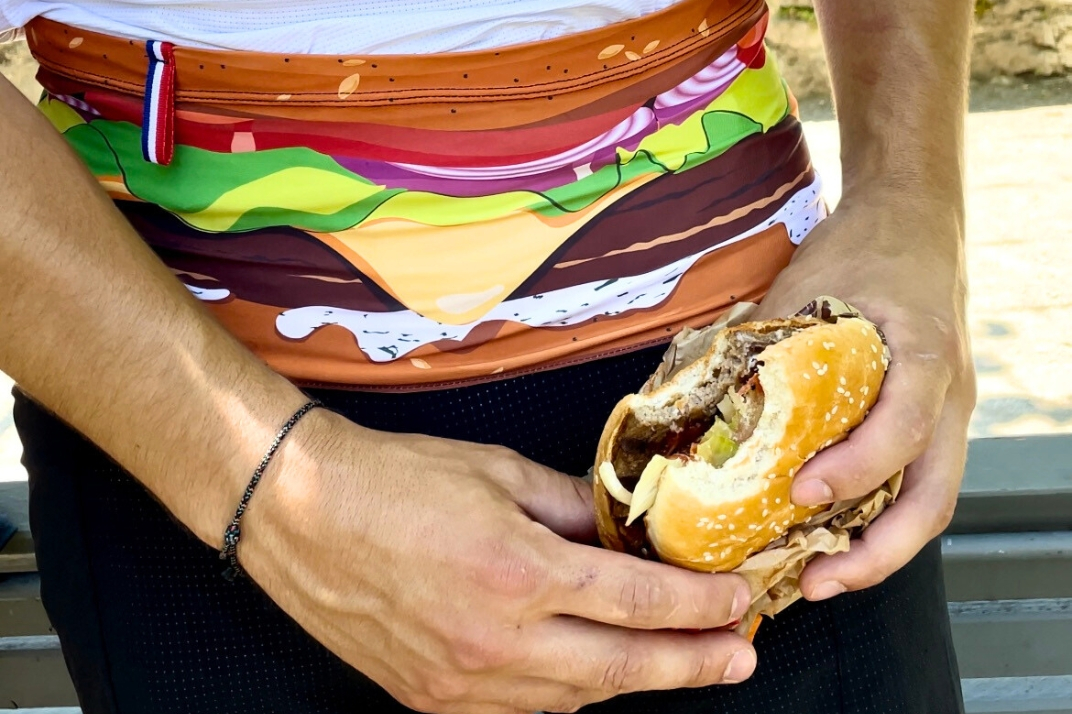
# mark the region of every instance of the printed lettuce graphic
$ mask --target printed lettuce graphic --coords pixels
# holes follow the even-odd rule
[[[747,70],[703,112],[698,112],[679,124],[665,126],[642,140],[635,151],[619,150],[615,161],[573,182],[540,192],[520,190],[478,197],[457,197],[378,185],[342,167],[331,157],[306,148],[288,148],[240,153],[219,153],[178,144],[170,167],[145,162],[141,154],[139,127],[126,122],[93,120],[88,123],[64,103],[47,99],[39,105],[98,177],[121,177],[130,193],[137,198],[161,206],[194,227],[207,232],[237,232],[281,225],[322,233],[343,231],[369,220],[401,219],[431,226],[457,226],[494,220],[507,214],[528,211],[551,219],[585,210],[616,189],[645,177],[690,169],[716,157],[746,137],[766,131],[787,116],[789,105],[787,93],[771,61],[761,68]]]

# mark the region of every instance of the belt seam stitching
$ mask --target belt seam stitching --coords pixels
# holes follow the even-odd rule
[[[701,49],[725,38],[733,22],[763,7],[762,3],[753,3],[720,22],[716,29],[710,28],[710,37],[691,35],[649,55],[647,62],[640,63],[632,62],[610,69],[600,70],[565,80],[529,85],[503,85],[469,89],[459,87],[442,91],[477,92],[473,94],[405,94],[422,91],[418,89],[410,90],[378,91],[372,96],[338,99],[337,92],[300,92],[299,96],[311,97],[305,101],[292,99],[282,102],[273,98],[268,104],[299,106],[303,104],[334,104],[341,107],[416,102],[435,100],[447,101],[494,100],[504,101],[530,99],[554,92],[555,87],[562,87],[559,93],[581,91],[603,83],[630,77],[647,69],[656,68],[678,59],[692,49]],[[94,72],[71,68],[44,57],[38,57],[38,62],[49,70],[68,77],[85,81],[96,81],[112,89],[143,90],[142,84],[113,78]],[[282,92],[239,92],[211,89],[183,90],[177,87],[176,100],[224,101],[215,95],[223,95],[232,103],[243,100],[257,102],[259,97],[276,97]],[[335,97],[335,99],[317,99],[317,97]]]

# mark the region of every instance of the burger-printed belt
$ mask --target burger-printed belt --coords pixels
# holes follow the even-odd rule
[[[758,299],[824,210],[790,95],[763,44],[767,16],[761,2],[684,2],[649,18],[559,40],[484,52],[415,57],[334,57],[212,52],[113,38],[38,19],[26,31],[47,93],[40,105],[159,256],[234,334],[281,372],[301,383],[361,388],[418,389],[448,386],[564,365],[667,340],[682,326],[708,323],[737,301]]]

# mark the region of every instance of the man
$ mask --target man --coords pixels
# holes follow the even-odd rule
[[[0,330],[0,365],[22,388],[16,419],[25,444],[44,597],[86,712],[392,710],[400,705],[433,712],[565,711],[601,701],[607,711],[947,712],[961,709],[934,539],[949,520],[961,477],[974,387],[964,312],[962,139],[970,4],[816,1],[841,125],[844,193],[837,211],[824,220],[791,105],[762,46],[763,11],[745,2],[480,4],[424,3],[404,17],[374,3],[206,8],[99,2],[60,6],[4,0],[0,17],[24,26],[50,95],[38,111],[0,84]],[[817,456],[795,479],[794,500],[808,505],[861,495],[907,465],[902,496],[846,553],[812,562],[801,581],[807,599],[763,629],[754,645],[718,629],[740,617],[746,598],[735,575],[704,576],[593,549],[591,499],[579,475],[611,403],[646,377],[672,332],[764,292],[760,317],[786,316],[822,293],[857,306],[885,332],[893,358],[879,405],[849,440]],[[311,393],[326,403],[297,422],[269,463],[242,519],[237,563],[247,576],[228,583],[216,554],[256,464]],[[744,212],[753,223],[717,233]]]

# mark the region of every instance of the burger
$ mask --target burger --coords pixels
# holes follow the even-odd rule
[[[865,499],[811,507],[796,506],[789,497],[793,478],[814,455],[843,440],[861,424],[878,399],[890,357],[879,329],[851,307],[831,298],[819,298],[796,315],[785,319],[752,321],[679,335],[660,370],[636,393],[624,397],[611,412],[598,445],[593,478],[598,532],[604,547],[694,570],[710,572],[751,571],[755,609],[769,615],[801,596],[795,582],[805,562],[819,552],[846,549],[849,536],[865,527],[897,493],[899,475]]]

